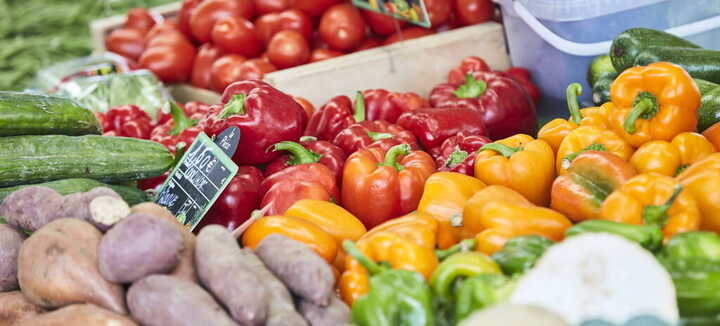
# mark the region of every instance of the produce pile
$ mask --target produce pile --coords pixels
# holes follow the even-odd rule
[[[231,82],[253,79],[262,79],[264,74],[310,62],[315,62],[400,41],[412,39],[463,26],[485,22],[493,18],[494,6],[490,0],[425,0],[432,30],[407,24],[390,16],[359,8],[346,1],[324,0],[185,0],[175,19],[162,20],[143,9],[135,9],[129,12],[124,27],[109,32],[105,40],[105,48],[139,63],[141,67],[151,70],[163,81],[171,83],[188,81],[194,86],[222,92]]]

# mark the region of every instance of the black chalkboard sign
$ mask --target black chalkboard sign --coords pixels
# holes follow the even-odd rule
[[[178,163],[161,188],[156,198],[156,203],[167,208],[175,215],[178,221],[191,231],[199,222],[238,171],[238,167],[223,150],[206,135],[201,132]]]

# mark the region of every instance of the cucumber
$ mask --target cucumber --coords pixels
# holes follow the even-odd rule
[[[107,184],[92,179],[80,178],[75,178],[73,179],[66,179],[37,184],[29,184],[11,187],[0,188],[0,202],[14,191],[30,186],[43,186],[48,187],[57,191],[63,195],[80,192],[86,192],[97,187],[108,187],[112,189],[116,192],[130,205],[141,203],[149,200],[147,193],[139,189],[133,187],[117,185]]]
[[[613,41],[610,51],[610,55],[612,63],[617,72],[621,72],[636,65],[636,57],[651,47],[682,48],[701,48],[698,45],[673,35],[664,32],[646,28],[633,28],[620,33]]]
[[[698,110],[698,122],[697,126],[698,132],[702,132],[716,123],[720,122],[720,86],[716,85],[713,89],[711,83],[702,85],[696,80],[701,92],[701,104]]]
[[[587,74],[587,81],[590,86],[593,87],[599,79],[608,76],[612,76],[613,80],[618,74],[613,65],[610,56],[606,54],[596,57],[591,63],[588,69]]]
[[[653,63],[663,61],[671,62],[680,66],[688,72],[692,77],[705,80],[716,83],[720,83],[720,51],[709,50],[705,49],[682,49],[663,47],[650,47],[638,54],[634,62],[634,66],[644,66]]]
[[[700,79],[694,79],[695,82],[698,87],[701,94],[705,94],[719,87],[720,87],[720,84],[718,84],[704,80]]]
[[[112,137],[92,135],[80,136],[45,135],[41,136],[22,136],[0,137],[0,187],[35,183],[70,178],[89,178],[107,182],[112,182],[143,179],[158,176],[170,168],[174,159],[168,150],[161,144],[146,140],[123,137]]]
[[[47,135],[52,134],[75,135],[101,134],[102,130],[101,126],[94,114],[73,100],[60,97],[12,92],[0,92],[0,136],[35,135]]]
[[[605,75],[598,79],[592,87],[592,99],[594,104],[598,106],[610,101],[611,101],[610,92],[611,86],[613,82],[617,75]]]

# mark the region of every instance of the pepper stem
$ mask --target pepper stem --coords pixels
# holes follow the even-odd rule
[[[389,139],[392,138],[392,135],[388,133],[384,133],[368,131],[367,133],[371,140],[374,141],[385,139]]]
[[[517,152],[522,151],[522,147],[511,147],[500,143],[494,142],[496,143],[491,143],[483,145],[480,149],[480,151],[487,150],[492,150],[497,152],[507,158],[511,157],[513,154]]]
[[[565,169],[569,168],[569,167],[571,163],[576,157],[585,152],[590,151],[607,151],[607,149],[603,144],[599,143],[592,143],[592,144],[581,150],[570,154],[568,155],[563,159],[562,166]]]
[[[683,164],[679,166],[678,166],[677,170],[676,168],[675,176],[679,175],[681,173],[690,166],[688,165],[690,164]]]
[[[435,253],[439,260],[443,260],[448,257],[456,253],[474,250],[477,244],[476,239],[465,239],[447,249],[441,250],[435,250]]]
[[[401,144],[391,147],[385,155],[384,161],[379,164],[379,166],[390,166],[394,168],[398,171],[402,171],[404,168],[398,161],[399,156],[410,154],[411,148],[409,144]]]
[[[371,275],[377,274],[383,271],[385,268],[378,264],[374,262],[358,250],[355,245],[351,240],[344,240],[342,244],[343,248],[347,254],[351,255],[355,259],[362,265],[366,268]]]
[[[676,185],[672,194],[668,200],[664,204],[660,205],[647,205],[643,210],[643,220],[646,225],[656,225],[663,228],[668,218],[668,211],[675,201],[683,189],[681,185]]]
[[[304,136],[300,137],[299,141],[301,142],[305,142],[316,141],[318,140],[317,137],[313,136],[306,135],[308,136]]]
[[[355,101],[354,112],[353,116],[355,120],[355,122],[358,122],[365,121],[366,117],[366,112],[364,94],[360,91],[358,91],[356,95]]]
[[[452,93],[459,98],[477,98],[481,96],[485,92],[487,85],[485,81],[481,80],[476,80],[470,72],[466,76],[466,83],[460,86]]]
[[[445,166],[449,168],[453,168],[458,165],[465,161],[465,160],[469,155],[469,153],[465,151],[461,150],[454,150],[445,164]]]
[[[303,164],[317,163],[322,156],[306,148],[302,145],[296,142],[288,141],[282,141],[271,146],[274,151],[285,151],[289,152],[289,158],[287,162],[288,166]]]
[[[171,111],[170,112],[172,119],[174,122],[174,126],[169,130],[168,135],[178,135],[184,130],[197,124],[198,120],[187,117],[182,109],[178,106],[176,102],[170,101],[170,107]]]
[[[579,105],[577,97],[582,94],[582,88],[581,84],[577,83],[571,83],[566,90],[566,96],[568,108],[570,115],[570,121],[576,124],[580,124],[583,117],[580,111]]]
[[[652,94],[648,92],[641,92],[636,97],[633,103],[633,107],[625,119],[623,126],[625,130],[628,134],[634,134],[636,130],[636,120],[640,118],[645,119],[650,119],[656,115],[658,111],[658,107],[657,98]]]
[[[231,100],[225,104],[223,109],[218,116],[219,119],[224,119],[232,115],[240,115],[245,114],[245,106],[246,94],[237,94],[232,96]]]

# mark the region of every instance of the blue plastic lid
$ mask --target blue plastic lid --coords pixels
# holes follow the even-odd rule
[[[527,8],[529,12],[539,19],[558,21],[577,21],[607,15],[640,7],[652,5],[667,1],[669,0],[514,0],[519,2]],[[503,2],[504,5],[510,4],[513,0],[496,0],[496,2]]]

